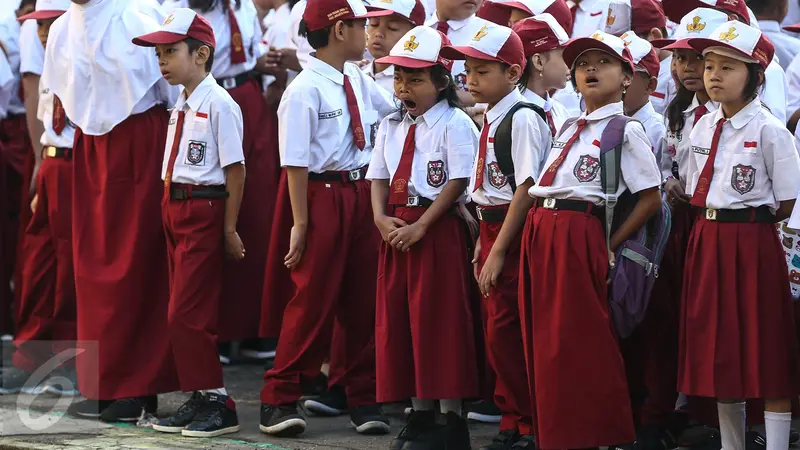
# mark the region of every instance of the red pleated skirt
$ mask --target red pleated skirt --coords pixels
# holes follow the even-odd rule
[[[741,398],[787,398],[798,395],[800,363],[786,261],[774,225],[769,223],[721,223],[700,218],[694,226],[689,241],[685,265],[680,323],[678,387],[681,392],[691,395],[728,399]]]

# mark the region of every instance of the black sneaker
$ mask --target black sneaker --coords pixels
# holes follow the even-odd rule
[[[281,437],[294,437],[304,432],[307,426],[306,422],[298,412],[296,403],[282,405],[270,405],[262,404],[260,416],[261,415],[259,428],[263,433]]]
[[[26,394],[37,395],[45,391],[46,387],[45,380],[40,380],[40,382],[35,384],[28,383],[32,374],[12,365],[4,369],[0,378],[0,394],[16,394],[21,392]]]
[[[136,422],[142,415],[143,410],[148,413],[155,414],[157,410],[158,402],[156,396],[141,397],[114,400],[100,415],[100,420],[106,422]]]
[[[412,410],[408,416],[407,422],[406,426],[402,429],[397,438],[393,439],[390,445],[390,450],[399,450],[403,449],[406,443],[413,441],[430,429],[436,427],[434,411],[416,411]]]
[[[745,437],[745,450],[766,450],[766,442],[765,438],[755,431],[747,431]]]
[[[518,430],[500,430],[498,434],[493,438],[491,443],[480,447],[480,450],[509,450],[520,437]]]
[[[479,401],[472,404],[468,407],[468,412],[467,419],[483,423],[500,423],[502,419],[502,413],[494,402],[484,401]]]
[[[255,360],[260,360],[275,359],[277,341],[274,339],[248,339],[241,342],[239,349],[239,353],[242,357]]]
[[[531,435],[521,435],[516,442],[512,445],[511,450],[535,450],[536,446],[535,438]]]
[[[375,435],[386,434],[390,431],[389,419],[383,413],[380,405],[376,404],[357,406],[350,410],[351,424],[359,434]]]
[[[240,429],[235,403],[229,396],[213,393],[207,393],[205,401],[190,424],[185,427],[181,432],[184,437],[203,437],[208,438],[238,432]]]
[[[67,410],[67,414],[74,417],[86,419],[99,419],[102,413],[112,402],[107,400],[85,400],[70,405]]]
[[[202,392],[196,391],[192,395],[188,401],[181,405],[174,415],[160,420],[151,426],[154,430],[166,433],[181,433],[183,429],[193,421],[198,412],[204,404],[206,400]]]
[[[315,415],[331,417],[340,415],[347,411],[347,399],[344,387],[337,385],[333,385],[325,392],[318,397],[313,399],[304,400],[303,405],[307,412]]]
[[[444,448],[448,450],[471,450],[470,438],[467,421],[461,416],[451,411],[445,415],[446,423],[444,430],[444,438],[445,444]]]

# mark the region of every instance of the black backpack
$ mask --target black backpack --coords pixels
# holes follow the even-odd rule
[[[532,103],[521,101],[512,106],[500,123],[494,135],[494,150],[498,165],[501,171],[506,178],[513,192],[515,192],[517,186],[515,178],[515,170],[511,151],[512,139],[512,128],[513,116],[518,109],[523,108],[528,108],[533,110],[544,120],[545,129],[549,129],[547,122],[545,111],[540,107]]]

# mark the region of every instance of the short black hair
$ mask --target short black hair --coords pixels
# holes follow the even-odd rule
[[[190,55],[191,54],[195,53],[200,47],[205,46],[209,48],[209,56],[205,66],[205,72],[210,73],[213,66],[214,60],[214,55],[215,51],[214,47],[208,44],[203,43],[197,39],[191,38],[187,38],[185,41],[188,47]]]
[[[764,70],[759,63],[747,63],[748,77],[744,87],[742,95],[745,100],[749,101],[753,99],[757,96],[758,90],[765,80]],[[762,77],[758,77],[760,73]]]
[[[318,30],[310,31],[304,19],[300,21],[298,35],[307,39],[311,47],[316,50],[323,48],[329,45],[329,38],[330,32],[333,28],[333,25],[328,26]],[[349,19],[343,21],[347,27],[352,27],[355,19]]]
[[[774,9],[776,5],[776,0],[747,0],[746,3],[749,8],[753,11],[753,14],[757,16],[770,13],[772,9]]]

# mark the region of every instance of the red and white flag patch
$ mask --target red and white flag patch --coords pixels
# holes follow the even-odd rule
[[[745,141],[744,144],[744,148],[757,148],[757,142],[755,141]]]

